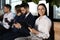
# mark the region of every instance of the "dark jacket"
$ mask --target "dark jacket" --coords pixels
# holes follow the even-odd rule
[[[34,17],[30,12],[29,14],[26,18],[25,16],[27,15],[25,15],[21,18],[23,19],[18,22],[23,26],[21,27],[23,28],[19,29],[19,33],[21,29],[23,31],[22,35],[25,34],[24,36],[30,36],[30,32],[28,28],[29,27],[34,28],[34,25],[35,21]]]

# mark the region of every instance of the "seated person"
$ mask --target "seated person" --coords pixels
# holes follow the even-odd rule
[[[20,23],[25,24],[23,23],[22,23],[23,17],[24,17],[20,10],[20,6],[22,5],[16,5],[15,7],[16,15],[13,20],[12,23],[9,24],[14,24],[12,26],[12,30],[15,31],[16,33],[17,29],[17,28],[14,27],[14,25],[20,22]],[[14,30],[14,29],[15,29],[16,30]]]
[[[40,40],[47,39],[48,39],[50,35],[49,32],[50,32],[51,24],[51,20],[46,16],[47,12],[47,9],[45,5],[43,4],[39,4],[37,8],[39,15],[39,16],[36,20],[35,25],[36,25],[38,30],[37,30],[33,28],[28,27],[30,28],[29,29],[34,35],[35,33],[35,37],[36,36],[39,38],[43,38]]]
[[[10,23],[13,18],[14,20],[14,15],[11,11],[11,5],[7,4],[5,4],[4,7],[4,13],[3,18],[3,22],[0,23],[0,38],[4,38],[2,36],[2,35],[8,32],[9,32],[11,26],[8,24]],[[0,40],[1,40],[2,39],[0,39]]]

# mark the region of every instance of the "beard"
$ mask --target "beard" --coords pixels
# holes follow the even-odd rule
[[[29,12],[26,11],[27,12],[21,14],[25,15]]]

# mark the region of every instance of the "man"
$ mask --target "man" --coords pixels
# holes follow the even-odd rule
[[[30,32],[28,28],[29,27],[33,28],[34,26],[34,24],[35,20],[33,16],[29,11],[29,5],[24,3],[25,4],[21,4],[20,10],[21,8],[21,12],[23,15],[21,17],[22,20],[21,20],[18,22],[14,24],[14,25],[18,32],[13,32],[9,34],[11,35],[6,36],[4,33],[5,37],[5,40],[13,40],[18,37],[26,37],[30,36]],[[17,19],[17,21],[18,21],[18,20]]]
[[[7,29],[11,28],[10,27],[8,23],[11,22],[12,19],[14,19],[14,15],[11,11],[11,6],[8,4],[7,3],[4,7],[4,14],[5,12],[3,19],[3,26]]]
[[[3,34],[6,33],[7,30],[10,29],[10,23],[13,18],[14,20],[14,16],[12,12],[11,11],[11,5],[7,4],[5,4],[4,7],[4,13],[3,18],[3,22],[0,23],[0,33]],[[5,33],[3,33],[3,32],[4,32]]]

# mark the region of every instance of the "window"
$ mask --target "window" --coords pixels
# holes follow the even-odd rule
[[[18,5],[19,5],[23,2],[19,0],[11,0],[11,4],[12,8],[11,10],[14,14],[15,12],[15,6]]]
[[[5,3],[5,0],[0,0],[0,11],[2,9]]]
[[[55,4],[53,7],[54,12],[53,10],[54,14],[53,12],[53,18],[56,19],[60,19],[60,7],[57,7]]]

